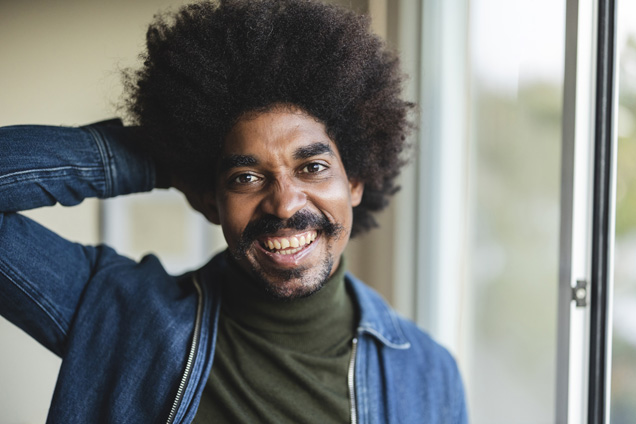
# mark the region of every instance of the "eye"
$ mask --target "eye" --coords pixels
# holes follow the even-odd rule
[[[237,184],[249,184],[257,182],[260,179],[256,175],[247,173],[243,174],[240,174],[233,178],[232,183]]]
[[[328,168],[324,165],[319,163],[314,162],[309,164],[302,168],[302,172],[311,174],[316,173],[318,173]]]

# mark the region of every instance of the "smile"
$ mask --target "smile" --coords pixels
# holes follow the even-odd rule
[[[285,255],[291,255],[300,251],[312,243],[317,238],[317,231],[309,231],[306,232],[286,237],[268,237],[260,241],[262,246],[262,247],[273,253]]]

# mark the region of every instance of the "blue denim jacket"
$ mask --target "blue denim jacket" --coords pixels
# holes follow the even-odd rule
[[[107,246],[84,246],[66,240],[16,212],[53,204],[74,205],[89,197],[103,198],[153,189],[156,175],[152,162],[125,149],[129,130],[118,125],[75,128],[24,126],[0,128],[0,313],[63,359],[48,418],[49,423],[189,423],[193,418],[212,365],[220,301],[219,276],[226,263],[221,253],[200,270],[177,277],[168,275],[156,257],[148,255],[138,263],[121,256]],[[377,294],[349,274],[345,282],[350,286],[360,312],[355,360],[355,412],[358,423],[467,423],[462,383],[455,363],[450,354],[412,323],[398,316]]]

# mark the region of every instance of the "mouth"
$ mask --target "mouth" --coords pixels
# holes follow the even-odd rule
[[[270,253],[282,255],[293,255],[309,247],[316,239],[318,235],[317,231],[312,230],[284,237],[266,237],[259,240],[260,246],[268,252]]]

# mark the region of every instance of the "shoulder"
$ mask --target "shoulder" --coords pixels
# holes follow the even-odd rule
[[[443,422],[466,423],[466,414],[463,385],[456,361],[448,351],[412,321],[401,316],[385,302],[379,294],[349,274],[346,281],[359,308],[360,318],[358,333],[363,347],[367,380],[378,387],[382,387],[389,398],[384,400],[385,404],[393,406],[389,408],[399,418],[398,422]]]
[[[348,274],[347,279],[360,310],[361,317],[360,324],[361,329],[369,332],[391,349],[387,354],[414,367],[427,373],[433,373],[445,381],[460,381],[458,368],[455,360],[449,351],[438,343],[426,332],[419,327],[412,321],[402,316],[393,309],[378,293],[356,278]]]

